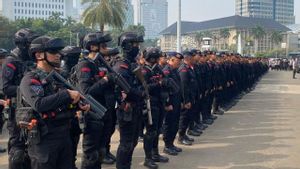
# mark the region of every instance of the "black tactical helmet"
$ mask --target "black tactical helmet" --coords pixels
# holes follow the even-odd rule
[[[105,43],[111,41],[112,39],[110,35],[111,34],[105,34],[102,32],[98,32],[94,33],[89,33],[84,37],[83,42],[83,48],[89,50],[90,52],[90,46],[93,45],[97,45],[101,43]]]
[[[154,59],[158,59],[161,55],[162,54],[160,50],[157,48],[152,47],[145,49],[143,52],[143,56],[146,61],[148,61],[153,58]]]
[[[62,50],[64,47],[64,43],[62,39],[58,38],[53,38],[46,36],[42,36],[33,40],[30,45],[29,51],[31,56],[34,56],[34,53],[39,52],[55,51]]]
[[[77,54],[79,55],[81,52],[81,48],[80,47],[72,46],[66,46],[66,47],[62,49],[60,53],[64,56],[78,55]]]
[[[14,41],[16,45],[22,45],[29,44],[33,41],[32,40],[38,37],[38,35],[31,30],[27,28],[23,28],[16,32],[14,37]]]
[[[108,51],[107,55],[109,56],[113,56],[119,54],[119,49],[117,48],[109,48]]]
[[[0,48],[0,58],[2,58],[6,57],[6,56],[8,53],[8,51],[2,48]]]
[[[98,43],[103,43],[110,42],[112,39],[110,35],[111,34],[106,34],[102,32],[96,32],[98,39]]]
[[[131,50],[132,44],[132,43],[137,42],[144,42],[143,36],[136,34],[138,33],[130,32],[126,32],[122,34],[121,34],[118,39],[118,46],[120,46],[123,48],[121,49],[127,50]]]

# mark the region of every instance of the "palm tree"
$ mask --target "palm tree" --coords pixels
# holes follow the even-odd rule
[[[273,44],[278,45],[281,41],[282,43],[283,38],[281,32],[277,31],[273,31],[271,35],[271,39]]]
[[[253,28],[252,29],[252,33],[251,31],[253,38],[254,36],[255,44],[255,53],[257,53],[258,49],[258,45],[259,39],[260,41],[263,37],[264,35],[265,37],[266,33],[264,29],[265,28],[260,27],[262,26],[257,26]]]
[[[203,37],[205,36],[203,32],[196,32],[195,37],[196,42],[197,41],[199,47],[200,47]]]
[[[139,24],[137,25],[129,25],[126,30],[127,31],[135,32],[140,35],[145,36],[145,27],[143,25]]]
[[[227,28],[223,29],[221,29],[220,32],[220,36],[223,40],[224,49],[225,49],[226,43],[225,41],[229,38],[231,34],[230,35],[230,30]]]
[[[123,26],[125,21],[125,12],[126,8],[125,4],[123,0],[82,0],[82,4],[86,4],[89,3],[89,7],[83,12],[83,24],[87,26],[91,26],[93,29],[95,26],[99,26],[101,31],[104,31],[104,26],[106,25],[121,29],[122,29]]]

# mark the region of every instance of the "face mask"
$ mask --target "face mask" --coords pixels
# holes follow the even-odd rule
[[[132,61],[134,61],[139,52],[139,47],[132,47],[132,48],[127,54],[128,59]]]

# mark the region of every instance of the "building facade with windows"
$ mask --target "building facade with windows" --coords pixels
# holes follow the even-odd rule
[[[152,39],[159,38],[159,33],[166,28],[167,28],[168,24],[168,4],[167,0],[135,0],[133,4],[134,4],[135,14],[136,20],[135,18],[135,23],[143,25],[145,28],[145,39]]]
[[[249,17],[259,18],[272,19],[282,24],[286,25],[291,24],[295,24],[294,5],[294,0],[236,0],[235,3],[235,10],[236,15],[244,16]]]
[[[269,19],[255,18],[247,17],[243,17],[235,15],[233,16],[217,19],[201,22],[187,22],[185,21],[181,23],[182,39],[181,43],[182,50],[195,48],[200,49],[205,45],[202,38],[211,38],[212,40],[211,45],[213,50],[229,50],[237,53],[238,40],[238,36],[241,35],[241,45],[243,49],[243,54],[253,54],[256,52],[264,52],[269,51],[275,48],[280,48],[280,43],[276,43],[272,41],[272,34],[275,32],[279,32],[283,34],[283,40],[287,33],[290,29],[283,25],[273,20]],[[161,36],[160,41],[160,46],[163,51],[176,51],[177,45],[177,23],[174,23],[160,33]],[[265,34],[259,39],[255,39],[252,33],[254,29],[259,26],[263,28]],[[227,30],[229,35],[227,38],[222,37],[222,31]]]
[[[46,19],[54,13],[58,13],[64,17],[65,18],[69,16],[74,16],[73,0],[0,0],[0,1],[2,8],[2,14],[6,17],[11,20],[23,19],[32,18],[37,18]]]
[[[126,28],[130,25],[133,25],[134,23],[134,8],[132,2],[132,0],[124,0],[124,1],[126,8],[125,17],[124,28]]]

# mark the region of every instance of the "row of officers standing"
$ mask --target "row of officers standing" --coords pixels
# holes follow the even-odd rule
[[[140,51],[140,45],[143,41],[143,37],[131,32],[122,33],[118,39],[118,44],[121,50],[108,48],[107,44],[112,40],[110,35],[102,32],[90,33],[85,36],[82,41],[82,47],[65,46],[61,39],[38,35],[29,29],[21,29],[15,35],[14,41],[17,47],[9,53],[1,49],[1,61],[5,57],[2,65],[1,84],[3,104],[2,108],[8,113],[7,127],[9,132],[8,150],[9,158],[9,169],[75,169],[77,146],[82,133],[82,169],[100,169],[102,163],[109,164],[116,164],[116,169],[130,169],[134,149],[138,143],[139,136],[143,137],[145,157],[144,166],[153,169],[159,168],[157,162],[169,162],[168,157],[161,155],[159,149],[159,135],[163,135],[164,146],[163,153],[176,156],[183,150],[174,144],[178,132],[177,144],[188,146],[193,144],[194,140],[193,136],[200,136],[207,126],[212,124],[218,116],[212,115],[225,113],[220,107],[225,105],[242,92],[250,89],[253,85],[268,69],[263,59],[243,58],[237,55],[227,54],[216,56],[214,52],[194,50],[186,51],[182,53],[172,52],[162,53],[158,48],[150,48]],[[120,137],[120,142],[115,156],[110,152],[111,138],[115,130],[118,125]]]

